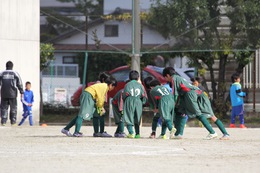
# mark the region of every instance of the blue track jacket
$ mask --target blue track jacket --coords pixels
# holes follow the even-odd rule
[[[32,107],[27,105],[29,104],[33,104],[34,100],[34,95],[32,91],[30,90],[25,90],[24,93],[24,98],[22,100],[23,106],[23,110],[26,111],[31,111],[32,109]]]
[[[232,106],[236,106],[243,105],[244,103],[243,97],[247,96],[246,95],[246,93],[244,92],[242,92],[241,88],[241,84],[237,82],[236,82],[232,84],[230,90],[230,94],[231,102]]]

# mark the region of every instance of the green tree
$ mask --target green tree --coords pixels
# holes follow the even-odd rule
[[[196,0],[192,1],[186,0],[169,0],[164,3],[163,4],[160,0],[156,0],[152,6],[150,16],[150,23],[158,29],[165,37],[172,38],[173,35],[176,39],[178,43],[173,46],[173,49],[180,50],[214,50],[218,49],[223,46],[221,34],[217,28],[220,24],[220,12],[219,5],[218,1],[208,0]],[[212,68],[215,59],[219,58],[219,59],[223,58],[223,62],[221,62],[221,69],[223,70],[225,68],[226,58],[226,54],[225,56],[220,53],[216,51],[211,53],[192,53],[186,54],[190,57],[197,63],[199,58],[207,66],[210,71],[212,85],[213,95],[213,99],[217,99],[217,94],[216,83],[213,68]],[[222,82],[223,78],[219,78],[217,82]]]
[[[149,22],[167,38],[175,37],[177,42],[172,48],[178,50],[192,50],[187,55],[191,58],[194,63],[200,64],[199,60],[206,65],[210,72],[211,81],[214,101],[219,110],[224,110],[222,109],[225,98],[226,87],[225,74],[226,65],[228,62],[228,57],[235,55],[236,60],[238,63],[237,71],[241,72],[243,68],[249,61],[252,53],[251,48],[255,49],[259,44],[260,30],[260,20],[259,16],[260,12],[259,1],[255,0],[229,0],[225,1],[205,0],[196,0],[192,1],[186,0],[168,0],[163,2],[159,0],[154,0],[149,17]],[[224,32],[218,29],[221,25],[221,17],[226,14],[230,20],[230,32]],[[213,68],[214,61],[219,59],[219,75],[218,79],[215,79]],[[238,52],[233,50],[235,49],[246,49]],[[206,49],[206,53],[202,51]],[[194,52],[195,49],[199,52]]]
[[[56,9],[42,8],[41,9],[41,15],[46,16],[46,20],[47,22],[45,25],[41,26],[41,30],[40,39],[42,43],[45,42],[49,41],[49,40],[54,38],[60,34],[70,30],[72,29],[71,26],[78,27],[80,27],[83,23],[84,22],[75,19],[75,17],[67,16],[60,14]]]
[[[40,71],[41,71],[48,67],[50,63],[50,61],[54,60],[54,50],[55,50],[52,44],[47,44],[41,43],[40,46]],[[41,83],[42,85],[42,80],[40,77],[40,115],[42,115],[43,111],[43,105],[42,94],[42,90]]]
[[[44,70],[47,66],[48,67],[49,64],[51,60],[54,60],[54,52],[55,50],[52,44],[46,43],[41,43],[40,46],[40,71]]]
[[[260,1],[256,0],[228,0],[226,1],[227,9],[226,7],[227,12],[227,16],[228,16],[231,22],[230,23],[230,34],[233,38],[237,38],[236,39],[233,43],[236,48],[245,49],[244,51],[239,51],[234,53],[238,65],[235,72],[242,73],[244,67],[251,61],[253,56],[254,56],[254,50],[260,47],[260,16],[259,18],[260,11]]]
[[[240,41],[236,42],[236,46],[239,47],[247,47],[255,49],[256,48],[260,45],[260,16],[259,18],[260,10],[260,1],[258,0],[228,0],[226,1],[227,9],[227,15],[231,21],[230,26],[231,27],[230,32],[234,37],[239,38]]]

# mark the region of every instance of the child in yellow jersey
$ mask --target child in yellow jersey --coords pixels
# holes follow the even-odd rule
[[[109,77],[103,82],[105,83],[98,83],[90,86],[86,88],[80,97],[80,109],[78,115],[68,123],[66,127],[61,130],[61,133],[65,134],[66,136],[83,137],[83,135],[80,131],[80,129],[82,125],[83,120],[89,120],[93,117],[93,113],[97,110],[97,111],[101,116],[104,112],[104,107],[103,109],[105,98],[107,92],[113,90],[117,85],[117,81],[113,77]],[[70,128],[75,125],[75,131],[73,135],[69,132]]]
[[[108,134],[105,130],[105,118],[106,114],[105,112],[101,115],[95,111],[93,115],[93,120],[92,118],[93,123],[94,133],[93,132],[93,137],[112,137],[112,135]],[[105,71],[106,72],[101,72],[98,77],[98,81],[95,82],[97,83],[104,83],[107,78],[111,77],[111,75],[109,73]],[[105,99],[106,101],[104,102],[107,102],[107,98]]]

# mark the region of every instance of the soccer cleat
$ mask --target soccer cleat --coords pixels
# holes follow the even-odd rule
[[[218,136],[216,132],[213,134],[208,134],[205,139],[208,140],[214,139],[218,137],[216,136]]]
[[[244,124],[240,124],[240,126],[238,127],[243,128],[247,128]]]
[[[83,137],[83,133],[79,132],[76,132],[72,135],[75,137]]]
[[[15,123],[10,125],[13,127],[16,127],[18,125]]]
[[[102,137],[102,134],[98,132],[99,133],[93,133],[93,137]]]
[[[232,128],[236,128],[236,125],[234,124],[230,124],[229,127]]]
[[[176,130],[177,129],[173,128],[172,129],[170,132],[170,139],[173,139],[174,137],[174,133],[175,135]]]
[[[118,133],[121,134],[119,135],[125,138],[127,135],[123,132]]]
[[[129,134],[128,133],[127,138],[133,138],[131,139],[135,138],[134,134]]]
[[[229,140],[230,138],[231,137],[227,134],[225,134],[219,139],[222,140]]]
[[[136,134],[138,135],[135,135],[135,139],[139,139],[140,138],[140,134]]]
[[[156,137],[156,133],[154,132],[152,132],[150,136],[149,137],[149,138],[154,139]]]
[[[177,139],[175,140],[179,139],[183,139],[182,135],[178,134],[179,135],[175,135],[173,139]]]
[[[62,133],[69,137],[70,137],[74,136],[68,131],[70,130],[62,129],[61,132]]]
[[[116,133],[115,132],[114,137],[118,138],[122,138],[126,137],[125,133]]]
[[[7,125],[4,123],[0,125],[5,126]]]
[[[117,138],[119,137],[119,133],[114,133],[114,137],[118,137]]]
[[[161,135],[156,138],[158,139],[167,139],[167,136],[165,135]]]
[[[113,136],[107,133],[108,132],[103,132],[102,134],[101,132],[101,137],[111,137]]]

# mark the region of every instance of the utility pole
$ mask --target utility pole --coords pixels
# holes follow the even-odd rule
[[[88,12],[86,8],[85,11],[86,9],[85,14],[85,31],[86,33],[85,38],[85,50],[87,53],[88,49]],[[83,81],[83,86],[85,85],[86,88],[88,85],[88,74],[89,70],[88,66],[89,68],[88,58],[86,58],[87,57],[85,53],[85,56],[86,66],[85,68],[84,66],[84,71],[85,69],[86,68],[88,69],[83,73],[86,73],[82,76],[85,76],[83,80],[84,82]]]
[[[85,16],[85,34],[86,32],[85,37],[85,49],[88,50],[88,15],[86,11]]]
[[[134,70],[138,71],[141,76],[140,69],[140,48],[141,44],[140,35],[141,31],[140,14],[140,4],[139,0],[132,0],[132,46],[131,63],[131,69]]]

